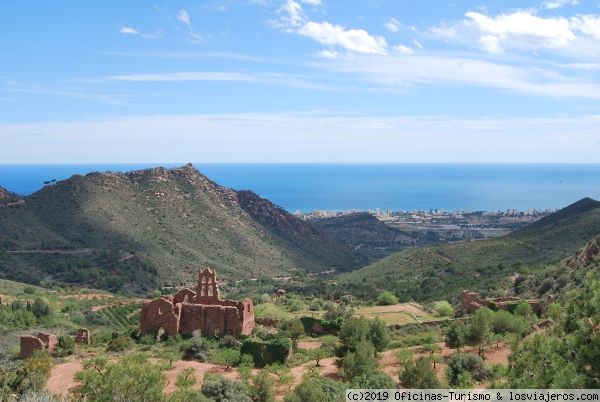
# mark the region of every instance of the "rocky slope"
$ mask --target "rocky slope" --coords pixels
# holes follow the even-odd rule
[[[220,277],[233,284],[237,280],[326,270],[334,266],[341,271],[356,268],[364,261],[361,256],[324,233],[250,192],[239,192],[220,186],[201,174],[191,164],[175,169],[159,168],[121,173],[107,172],[76,176],[43,189],[26,198],[24,206],[0,210],[0,275],[13,279],[34,282],[42,280],[80,282],[104,288],[139,290],[162,286],[178,286],[193,281],[198,268],[208,265],[217,269]]]

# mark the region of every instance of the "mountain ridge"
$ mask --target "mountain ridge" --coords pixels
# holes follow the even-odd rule
[[[77,274],[86,275],[88,271],[95,273],[86,280],[99,280],[102,288],[114,289],[119,280],[135,291],[154,286],[180,286],[190,283],[199,267],[207,265],[219,270],[221,277],[229,280],[327,270],[335,263],[341,271],[359,267],[362,258],[349,248],[258,196],[220,186],[189,164],[178,168],[166,169],[161,167],[127,172],[92,172],[84,176],[78,175],[45,187],[27,197],[22,207],[0,210],[0,274],[13,278],[18,272],[32,272],[26,281],[40,278],[70,282]],[[64,249],[92,249],[91,256],[80,256],[81,261],[74,262],[64,254],[46,255],[48,262],[41,261],[34,254],[35,249]],[[114,273],[110,286],[104,282],[103,272]],[[136,271],[149,281],[137,284],[134,275]],[[274,222],[286,222],[286,227],[278,227]],[[250,204],[260,205],[259,209],[250,208]],[[125,262],[136,267],[124,266]]]

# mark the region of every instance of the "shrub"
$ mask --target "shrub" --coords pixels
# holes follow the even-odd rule
[[[268,341],[264,341],[253,338],[249,338],[244,341],[240,350],[241,354],[247,354],[252,356],[254,363],[257,367],[263,367],[270,364],[277,363],[285,363],[289,355],[291,347],[291,340],[288,338],[278,337]]]
[[[229,371],[231,366],[235,366],[239,363],[240,359],[240,351],[236,349],[227,348],[225,349],[219,349],[215,351],[214,355],[212,360],[217,364],[226,366],[226,370]]]
[[[196,383],[196,378],[194,374],[194,369],[190,367],[182,369],[177,375],[176,380],[176,386],[182,388],[188,388],[192,386]]]
[[[451,304],[449,302],[445,301],[439,301],[434,303],[434,310],[436,314],[442,317],[450,317],[452,316],[454,311]]]
[[[57,355],[62,357],[70,355],[74,353],[75,349],[75,341],[73,337],[67,336],[60,336],[58,346]]]
[[[375,355],[375,350],[373,346],[370,342],[363,340],[356,345],[354,351],[348,353],[344,358],[341,366],[343,374],[345,377],[351,380],[358,376],[364,375],[368,374],[377,369],[377,361]]]
[[[297,319],[294,319],[282,322],[279,326],[279,329],[283,335],[291,339],[293,348],[296,349],[298,340],[301,336],[305,334],[304,326],[301,320]]]
[[[182,358],[186,360],[196,360],[202,362],[206,361],[208,358],[208,350],[212,348],[213,345],[205,338],[195,336],[186,341],[181,344],[180,349],[182,353]]]
[[[242,402],[253,402],[248,387],[243,383],[228,379],[221,376],[206,374],[201,390],[202,394],[212,399],[216,402],[227,402],[231,401]]]
[[[480,356],[469,353],[464,353],[462,354],[456,354],[451,357],[448,362],[449,374],[449,381],[450,385],[457,385],[459,380],[459,374],[466,372],[470,373],[471,377],[476,380],[479,381],[486,379],[487,375],[487,369],[483,360]]]
[[[121,336],[116,336],[111,339],[106,349],[107,351],[116,352],[121,352],[127,349],[131,346],[131,340],[129,337]]]
[[[345,390],[347,386],[345,383],[309,373],[304,376],[300,384],[291,392],[286,395],[285,402],[337,402],[345,399]]]
[[[398,304],[398,300],[396,296],[392,293],[388,291],[384,291],[378,296],[377,300],[377,304],[381,306]]]
[[[399,378],[403,387],[408,388],[424,389],[431,388],[439,388],[440,385],[435,372],[432,367],[429,359],[425,357],[420,357],[413,361],[412,359],[405,362],[402,370],[400,373]]]

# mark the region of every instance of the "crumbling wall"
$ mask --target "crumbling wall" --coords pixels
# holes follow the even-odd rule
[[[40,338],[33,336],[28,335],[20,336],[20,352],[19,357],[22,359],[27,359],[32,355],[35,350],[44,350],[44,343]]]
[[[89,345],[91,342],[91,335],[90,331],[86,328],[79,328],[77,331],[75,338],[75,342],[77,343]]]
[[[149,302],[144,302],[141,313],[141,319],[140,330],[143,335],[155,330],[157,331],[162,328],[169,336],[174,336],[179,333],[180,317],[180,312],[178,307],[173,305],[173,301],[168,298],[162,297]]]

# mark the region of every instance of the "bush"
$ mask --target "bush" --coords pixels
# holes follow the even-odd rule
[[[381,306],[398,304],[398,299],[395,295],[388,291],[384,291],[378,296],[377,300],[377,304]]]
[[[341,367],[344,376],[351,380],[358,376],[366,375],[376,370],[377,368],[377,360],[375,356],[375,350],[373,346],[370,342],[364,340],[356,345],[354,351],[350,352],[343,358]]]
[[[166,383],[166,379],[160,368],[148,361],[145,355],[137,353],[126,356],[114,363],[108,363],[106,359],[97,358],[84,362],[84,370],[76,374],[76,379],[82,382],[82,386],[78,387],[78,391],[84,399],[91,402],[98,401],[130,401],[134,400],[147,401],[160,401],[163,397],[163,389]]]
[[[188,388],[192,386],[196,383],[196,378],[194,374],[194,369],[190,367],[182,369],[177,375],[176,380],[176,386],[182,388]]]
[[[240,350],[241,354],[247,354],[252,356],[255,366],[260,367],[276,363],[286,363],[291,347],[291,340],[288,338],[278,337],[268,341],[264,341],[253,338],[249,338],[244,341]]]
[[[407,361],[404,365],[403,369],[400,373],[399,378],[404,388],[423,389],[439,388],[440,386],[438,379],[429,359],[425,357],[420,357],[413,361],[412,359]]]
[[[245,384],[237,381],[235,381],[219,376],[207,374],[205,377],[201,390],[202,394],[212,399],[216,402],[227,402],[231,401],[242,402],[253,402],[248,388]]]
[[[454,311],[453,310],[452,306],[449,302],[445,301],[439,301],[434,303],[434,310],[438,316],[445,317],[450,317],[452,316]]]
[[[350,384],[350,388],[361,389],[392,389],[396,388],[396,384],[392,378],[387,374],[379,370],[375,370],[368,373],[362,374],[355,377]]]
[[[235,366],[239,363],[240,359],[240,351],[236,349],[226,348],[228,349],[219,349],[215,351],[214,355],[212,360],[217,364],[226,366],[226,370],[229,371],[231,366]]]
[[[129,337],[121,336],[116,336],[111,339],[106,349],[107,351],[116,352],[121,352],[127,349],[131,346],[131,340]]]
[[[502,311],[495,312],[492,318],[492,328],[495,334],[501,334],[512,333],[519,334],[524,334],[526,330],[527,325],[521,316],[516,316],[506,311]]]
[[[345,399],[345,390],[347,386],[345,383],[309,373],[303,377],[302,382],[291,392],[286,395],[285,402],[337,402]]]
[[[31,306],[31,310],[32,312],[38,319],[44,316],[46,316],[50,315],[50,307],[47,301],[44,299],[37,297],[39,298],[36,298]]]
[[[67,336],[60,336],[58,346],[57,355],[61,357],[67,356],[73,354],[75,350],[75,341],[73,337]]]
[[[487,369],[483,360],[480,356],[469,353],[465,353],[461,354],[456,354],[451,357],[448,362],[449,374],[449,382],[451,386],[458,385],[459,380],[459,376],[461,373],[468,372],[472,378],[478,381],[481,381],[487,378]]]
[[[186,341],[181,344],[180,349],[182,353],[182,358],[186,360],[196,360],[202,362],[208,361],[208,350],[214,348],[215,345],[213,345],[205,338],[199,337],[193,337]]]
[[[31,356],[22,364],[26,375],[25,381],[29,384],[23,388],[27,389],[31,389],[35,391],[39,391],[42,390],[46,383],[52,367],[52,359],[48,352],[41,350],[35,350]]]

